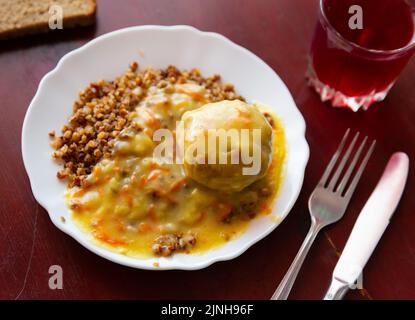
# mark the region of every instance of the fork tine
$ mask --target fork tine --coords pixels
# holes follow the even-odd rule
[[[350,127],[346,132],[342,139],[338,148],[331,159],[319,182],[319,185],[325,185],[331,172],[341,153],[344,147],[346,141],[348,137],[350,131]]]
[[[358,149],[358,150],[353,158],[352,162],[346,172],[336,190],[337,193],[338,191],[341,195],[342,194],[349,179],[356,165],[366,143],[368,139],[367,135],[363,141],[360,145]]]
[[[376,144],[376,140],[374,140],[371,145],[368,151],[359,168],[348,189],[345,194],[345,198],[350,198],[354,191],[360,179],[369,159],[372,154]]]
[[[354,137],[349,147],[341,160],[341,161],[336,171],[331,179],[330,183],[328,187],[329,189],[334,191],[335,186],[339,178],[340,174],[341,174],[348,159],[360,134],[358,131]]]

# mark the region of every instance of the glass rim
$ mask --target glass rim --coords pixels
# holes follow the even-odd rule
[[[403,54],[414,48],[415,48],[415,18],[414,19],[414,32],[412,38],[408,44],[402,47],[396,49],[386,50],[373,49],[362,46],[356,43],[345,38],[331,23],[328,19],[325,12],[324,7],[324,2],[327,0],[320,0],[320,7],[319,5],[320,13],[320,17],[322,17],[325,23],[340,41],[347,46],[366,52],[366,53],[386,56],[399,54]],[[411,4],[407,4],[410,6],[415,17],[415,10]]]

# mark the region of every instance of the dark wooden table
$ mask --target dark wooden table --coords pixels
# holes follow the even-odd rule
[[[345,129],[350,127],[378,140],[378,146],[346,215],[340,222],[326,229],[317,239],[299,275],[291,296],[294,299],[321,299],[330,280],[330,276],[359,212],[375,186],[390,155],[399,150],[407,152],[412,162],[415,155],[415,58],[407,67],[385,102],[375,105],[370,111],[356,113],[331,108],[320,102],[318,96],[307,87],[304,77],[308,49],[317,11],[317,0],[168,0],[115,1],[101,0],[98,4],[98,17],[96,26],[0,43],[0,298],[7,299],[73,298],[180,299],[268,299],[283,276],[304,238],[309,227],[308,198]],[[93,254],[52,225],[46,212],[34,201],[21,157],[21,129],[24,115],[42,77],[53,68],[62,56],[98,35],[127,26],[147,24],[189,24],[201,29],[218,32],[254,52],[276,70],[290,90],[307,123],[307,139],[312,150],[301,195],[292,211],[281,225],[269,236],[232,261],[217,263],[203,270],[190,272],[178,271],[156,272],[137,270],[117,265]],[[365,290],[349,292],[347,299],[378,299],[415,298],[415,179],[412,165],[406,190],[398,209],[374,254],[365,268],[363,282]],[[63,269],[63,290],[50,290],[48,286],[50,265],[60,265]]]

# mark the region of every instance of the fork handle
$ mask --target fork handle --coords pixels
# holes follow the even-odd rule
[[[295,258],[292,263],[278,287],[272,296],[270,300],[286,300],[288,297],[301,267],[309,250],[322,226],[313,220],[310,229]]]

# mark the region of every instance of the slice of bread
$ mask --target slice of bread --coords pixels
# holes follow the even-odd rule
[[[10,38],[29,34],[57,30],[49,28],[49,19],[54,21],[54,14],[56,18],[57,11],[52,8],[50,13],[50,7],[56,5],[61,7],[63,16],[62,25],[63,29],[72,27],[89,25],[95,23],[96,1],[94,0],[5,0],[0,0],[0,39]]]

